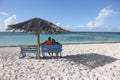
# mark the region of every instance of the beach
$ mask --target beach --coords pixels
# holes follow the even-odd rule
[[[41,59],[39,60],[35,59],[35,55],[31,54],[33,55],[28,54],[25,58],[21,59],[19,59],[20,48],[16,46],[17,47],[0,47],[0,80],[120,80],[120,43],[98,43],[94,44],[69,44],[63,45],[62,53],[63,57],[61,58],[57,58]]]

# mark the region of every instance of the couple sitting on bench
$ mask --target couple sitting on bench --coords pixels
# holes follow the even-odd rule
[[[48,37],[48,40],[46,40],[45,42],[42,43],[42,45],[47,45],[48,48],[47,49],[46,52],[48,52],[49,55],[51,56],[50,51],[52,53],[52,57],[53,57],[53,52],[55,52],[56,56],[58,56],[58,52],[60,52],[59,49],[57,48],[60,44],[60,43],[55,41],[55,39],[51,39],[51,37]],[[44,51],[42,49],[43,57],[44,57]],[[57,46],[52,48],[52,45],[56,45]],[[52,51],[54,51],[52,52]],[[48,46],[49,46],[49,47]],[[58,51],[58,52],[57,51]]]
[[[49,56],[51,52],[53,57],[53,52],[57,54],[56,55],[57,57],[59,52],[60,53],[60,57],[62,57],[62,53],[61,55],[62,49],[62,45],[54,40],[53,38],[52,40],[50,36],[48,39],[48,40],[43,43],[42,43],[41,47],[42,57],[46,57],[44,55],[44,53],[49,53]],[[34,53],[36,56],[37,59],[38,51],[37,47],[30,47],[23,45],[20,46],[21,50],[19,56],[20,59],[26,56],[26,53]]]

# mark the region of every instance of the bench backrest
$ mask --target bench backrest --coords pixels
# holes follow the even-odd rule
[[[62,52],[62,45],[60,44],[56,44],[58,45],[41,45],[41,49],[42,53],[47,52]]]
[[[20,45],[20,47],[21,51],[28,50],[38,50],[38,48],[36,47],[29,47],[24,45]]]

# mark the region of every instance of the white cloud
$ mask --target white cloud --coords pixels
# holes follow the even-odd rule
[[[70,26],[69,25],[66,25],[65,24],[64,29],[69,30],[70,28]]]
[[[15,24],[17,21],[16,15],[14,13],[13,15],[5,19],[6,20],[0,19],[0,31],[5,31],[8,25],[13,24]]]
[[[108,17],[109,19],[110,15],[111,15],[116,12],[113,11],[113,10],[107,7],[102,9],[101,9],[97,16],[92,20],[87,23],[88,24],[83,24],[76,26],[69,27],[70,30],[75,31],[107,31],[108,30],[109,32],[110,28],[111,27],[105,27],[107,26],[107,22],[106,24]]]
[[[55,24],[58,26],[60,26],[60,23],[58,22]]]
[[[91,21],[90,20],[87,24],[87,27],[93,28],[96,27],[100,27],[104,25],[107,19],[113,12],[113,10],[108,8],[103,8],[98,14],[96,18],[95,16],[95,20]]]
[[[16,15],[14,13],[13,15],[9,17],[6,19],[5,20],[5,29],[8,25],[12,24],[15,24],[17,22],[16,19]]]
[[[8,16],[8,13],[4,12],[0,12],[1,15]]]

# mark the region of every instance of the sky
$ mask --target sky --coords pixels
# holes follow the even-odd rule
[[[6,31],[7,25],[14,24],[18,23],[23,22],[32,18],[41,18],[51,22],[65,29],[67,29],[71,31],[79,31],[100,32],[120,32],[120,0],[0,0],[0,31]]]

